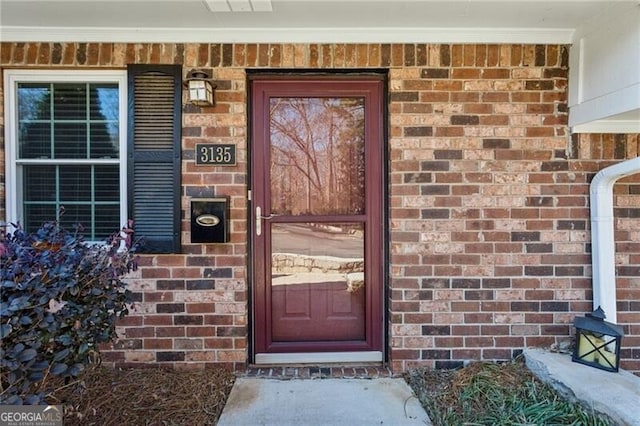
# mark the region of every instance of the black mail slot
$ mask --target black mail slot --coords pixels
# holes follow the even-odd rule
[[[229,241],[229,197],[220,197],[218,198],[191,200],[191,243],[224,243]]]

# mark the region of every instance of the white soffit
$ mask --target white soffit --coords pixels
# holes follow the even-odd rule
[[[372,43],[413,42],[570,43],[576,28],[618,2],[635,0],[127,0],[0,0],[0,40],[5,41],[39,41],[188,42],[248,42],[252,43],[283,42],[311,43],[316,42],[343,42]]]

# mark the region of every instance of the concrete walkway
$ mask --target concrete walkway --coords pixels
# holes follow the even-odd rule
[[[269,425],[287,426],[354,425],[388,425],[392,426],[413,425],[431,425],[429,417],[403,378],[355,379],[312,379],[278,380],[259,378],[237,378],[218,423],[219,426],[246,426]]]
[[[597,412],[608,415],[618,426],[640,426],[640,378],[626,371],[621,370],[617,373],[609,372],[572,362],[571,355],[565,354],[553,353],[539,349],[527,349],[525,353],[526,366],[540,379],[549,384],[567,399],[581,403],[584,407],[591,407]]]
[[[371,379],[323,378],[278,380],[272,379],[241,377],[236,380],[218,424],[220,426],[247,426],[270,425],[286,426],[383,425],[431,425],[428,415],[403,379],[390,377]],[[572,362],[570,355],[555,353],[539,349],[527,349],[525,353],[526,365],[538,378],[554,387],[562,396],[608,416],[619,426],[640,426],[640,377],[625,371],[613,373]]]

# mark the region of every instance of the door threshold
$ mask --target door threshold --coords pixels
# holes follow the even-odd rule
[[[269,353],[255,354],[255,365],[280,364],[299,364],[336,363],[351,363],[374,362],[383,362],[383,353],[380,351],[357,351],[353,352],[323,352],[301,353]]]

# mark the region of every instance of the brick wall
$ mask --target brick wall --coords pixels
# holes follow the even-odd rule
[[[547,346],[570,338],[573,317],[591,310],[591,285],[588,183],[596,171],[614,162],[639,155],[639,135],[569,135],[567,127],[567,47],[552,45],[473,45],[375,44],[361,45],[222,44],[1,43],[0,62],[1,67],[82,68],[121,68],[130,63],[182,63],[184,74],[194,67],[212,68],[218,85],[215,108],[185,107],[183,118],[183,255],[144,256],[141,269],[129,280],[138,300],[133,313],[119,324],[120,339],[104,355],[104,361],[122,364],[161,363],[183,368],[201,368],[213,362],[242,369],[248,356],[246,207],[247,147],[246,68],[389,68],[389,125],[390,265],[389,342],[392,369],[400,370],[417,365],[452,367],[471,359],[507,359],[529,346]],[[625,327],[624,367],[640,372],[640,250],[639,243],[640,179],[635,177],[616,184],[619,320]],[[188,223],[190,198],[222,194],[232,195],[232,240],[226,245],[189,244]],[[239,164],[232,168],[204,168],[194,166],[193,151],[196,142],[236,143]]]
[[[575,135],[571,141],[553,136],[538,138],[511,136],[519,134],[526,135],[527,130],[510,127],[507,135],[459,138],[454,141],[437,137],[438,129],[433,129],[435,136],[414,141],[417,149],[409,154],[405,143],[396,155],[407,160],[392,163],[398,195],[392,194],[392,211],[393,339],[394,367],[403,368],[425,363],[439,367],[457,367],[467,359],[507,359],[526,347],[547,347],[568,339],[574,315],[591,311],[591,284],[588,183],[598,170],[619,160],[640,155],[639,135]],[[618,320],[625,330],[622,367],[639,372],[638,333],[640,286],[638,259],[639,175],[616,184],[616,230],[618,274]],[[509,122],[544,123],[545,117],[510,116]],[[509,110],[525,111],[530,107],[553,111],[552,105],[504,105]],[[465,126],[465,132],[474,132],[473,126]]]

